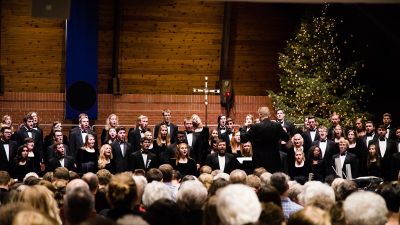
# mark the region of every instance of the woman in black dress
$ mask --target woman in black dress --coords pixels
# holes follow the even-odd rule
[[[77,162],[78,172],[82,173],[83,174],[88,172],[92,172],[96,173],[96,172],[98,168],[98,151],[95,147],[95,137],[91,134],[87,134],[86,139],[85,137],[85,142],[84,146],[79,149],[77,155]]]
[[[367,169],[366,175],[368,176],[372,176],[381,177],[382,173],[381,172],[381,158],[379,153],[379,146],[377,146],[374,144],[370,144],[368,147],[368,152],[366,165]]]
[[[100,153],[98,163],[98,169],[106,169],[112,173],[114,174],[115,172],[115,163],[113,160],[112,149],[111,145],[107,144],[104,144],[100,149]]]
[[[301,149],[296,149],[295,152],[295,160],[294,164],[290,165],[288,165],[289,169],[289,174],[291,178],[301,184],[304,184],[308,179],[309,171],[310,171],[308,166],[305,162],[305,158],[304,153]]]
[[[158,162],[162,162],[161,161],[160,155],[165,153],[167,149],[167,146],[171,144],[170,139],[171,139],[169,134],[167,125],[163,124],[161,124],[159,130],[158,135],[153,143],[153,149],[149,151],[155,154],[156,154]]]
[[[189,157],[189,149],[187,144],[185,143],[181,143],[177,145],[176,157],[171,159],[170,158],[170,163],[173,167],[173,168],[181,173],[182,177],[186,175],[192,175],[197,176],[197,168],[195,160]]]
[[[309,151],[307,163],[310,169],[310,171],[311,175],[309,175],[309,179],[324,182],[325,176],[325,164],[322,158],[322,154],[321,150],[319,146],[312,146]]]
[[[33,161],[32,160],[28,158],[29,149],[28,149],[27,145],[23,145],[18,148],[16,157],[11,171],[12,175],[13,178],[17,179],[22,182],[25,175],[30,172],[35,172],[34,167]]]

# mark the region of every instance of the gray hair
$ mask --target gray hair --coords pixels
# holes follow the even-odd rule
[[[177,202],[180,207],[184,210],[189,211],[197,209],[201,209],[205,202],[206,202],[208,194],[207,190],[201,182],[197,180],[189,180],[182,183],[179,188],[177,196]]]
[[[382,197],[375,193],[367,191],[357,191],[346,198],[343,205],[343,209],[345,214],[345,219],[348,225],[383,225],[387,222],[387,218],[388,210],[385,201]]]
[[[227,225],[240,225],[257,222],[261,213],[261,205],[256,194],[253,189],[245,185],[241,184],[232,184],[225,187],[218,192],[217,193],[217,212],[222,224]]]
[[[165,184],[157,181],[152,181],[152,182],[146,185],[142,198],[143,205],[147,208],[151,206],[154,202],[160,199],[164,198],[172,200],[171,192],[169,190]]]

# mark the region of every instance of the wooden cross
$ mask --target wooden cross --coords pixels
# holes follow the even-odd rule
[[[208,122],[207,120],[208,114],[207,108],[208,104],[208,93],[220,93],[220,90],[218,89],[208,89],[208,78],[209,77],[205,76],[205,85],[204,89],[199,89],[193,88],[193,92],[196,93],[204,93],[205,99],[205,121],[206,127]]]

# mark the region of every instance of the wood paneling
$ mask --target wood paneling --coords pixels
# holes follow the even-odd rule
[[[299,19],[299,15],[303,12],[304,6],[295,5],[273,4],[256,4],[234,3],[232,9],[232,15],[231,36],[229,60],[229,72],[233,82],[235,93],[239,95],[266,95],[266,90],[269,89],[276,91],[279,87],[279,78],[277,75],[279,72],[277,64],[278,55],[277,53],[283,50],[287,39],[291,37]]]
[[[222,31],[223,3],[207,3],[192,1],[169,1],[165,0],[143,1],[134,1],[124,0],[123,5],[123,21],[121,34],[120,65],[121,89],[122,93],[150,93],[191,94],[193,87],[202,87],[204,83],[204,76],[209,76],[209,87],[214,87],[218,79],[220,58]]]
[[[42,92],[62,92],[64,88],[64,22],[61,20],[51,19],[35,18],[31,17],[31,0],[18,1],[8,0],[3,0],[1,9],[1,71],[4,78],[4,91],[11,91]]]

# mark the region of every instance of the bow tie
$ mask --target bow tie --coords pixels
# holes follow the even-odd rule
[[[226,130],[226,128],[225,127],[221,127],[220,130]]]
[[[80,132],[84,133],[88,133],[87,130],[83,130]]]
[[[140,133],[145,133],[147,131],[145,130],[140,130]]]
[[[310,132],[315,132],[317,130],[313,129],[309,129]]]
[[[374,134],[372,133],[367,133],[366,136],[372,136]]]
[[[148,151],[143,151],[142,149],[141,154],[143,154],[147,155],[148,153]]]
[[[5,144],[9,144],[9,140],[5,141],[1,140],[2,144],[4,145]]]
[[[340,153],[340,156],[346,156],[346,152],[342,153]]]
[[[385,141],[385,138],[379,138],[379,141]]]
[[[324,139],[326,140],[320,140],[320,142],[326,142],[328,140]]]
[[[125,143],[125,141],[119,141],[119,143],[120,145]]]
[[[192,131],[186,131],[186,134],[190,134],[194,132]]]

